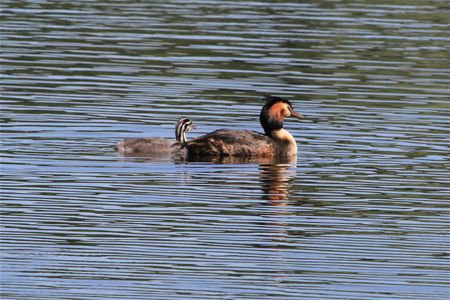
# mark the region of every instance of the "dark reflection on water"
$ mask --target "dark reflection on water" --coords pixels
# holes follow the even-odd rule
[[[295,156],[295,158],[282,159],[282,162],[278,161],[275,163],[264,163],[259,165],[260,172],[260,176],[262,184],[262,189],[264,193],[263,199],[268,200],[271,205],[287,205],[289,198],[289,189],[291,182],[296,175],[296,164],[297,160]]]
[[[448,3],[436,1],[374,1],[317,1],[302,3],[271,1],[16,1],[2,1],[1,164],[1,299],[445,299],[449,298],[448,236],[449,188],[448,58]],[[297,161],[247,161],[227,159],[214,161],[174,161],[170,158],[122,158],[113,151],[115,143],[127,137],[173,137],[174,122],[185,115],[200,125],[193,137],[224,127],[261,131],[258,118],[263,93],[288,97],[309,123],[286,122],[286,128],[296,137],[299,148]]]

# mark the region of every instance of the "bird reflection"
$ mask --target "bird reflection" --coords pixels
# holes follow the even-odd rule
[[[184,200],[189,197],[189,188],[192,184],[197,190],[199,186],[207,185],[206,189],[213,189],[214,193],[219,195],[220,200],[237,198],[237,202],[229,204],[234,206],[243,207],[244,213],[252,214],[259,211],[260,206],[268,207],[253,224],[260,225],[256,227],[252,242],[265,247],[270,244],[273,250],[274,258],[282,264],[289,263],[283,260],[283,255],[278,256],[277,252],[281,251],[280,245],[285,245],[292,240],[292,233],[298,237],[305,235],[297,229],[295,233],[290,232],[289,220],[296,209],[295,205],[290,205],[294,202],[291,190],[296,174],[297,157],[274,157],[260,158],[228,156],[229,157],[211,156],[201,157],[197,156],[193,158],[185,157],[172,161],[180,166],[179,170],[179,197]],[[228,187],[239,189],[239,195],[233,195],[219,194]],[[255,188],[263,192],[256,197],[262,201],[258,203],[250,201],[244,206],[246,199],[255,199]],[[149,162],[156,161],[155,157],[139,158],[135,157],[136,161],[145,161]],[[250,184],[247,188],[240,185],[239,178],[245,181],[250,180]],[[208,165],[216,165],[227,164],[231,166],[217,167],[208,167]],[[204,169],[198,170],[199,165],[210,171],[205,175]],[[243,166],[249,164],[249,168]]]
[[[218,164],[259,164],[259,174],[261,183],[261,187],[264,194],[263,199],[269,201],[269,204],[278,206],[287,205],[289,198],[289,191],[292,181],[296,175],[297,156],[285,157],[270,157],[264,158],[242,157],[237,157],[229,156],[227,157],[206,157],[202,158],[196,157],[195,160],[189,159],[186,162],[206,162]]]
[[[264,193],[264,199],[268,200],[270,204],[278,206],[287,205],[289,198],[289,191],[291,183],[296,174],[296,167],[297,157],[291,157],[289,158],[275,159],[269,163],[260,163],[260,178],[262,185],[262,189]]]
[[[259,165],[259,175],[261,184],[261,188],[264,194],[263,199],[269,201],[269,204],[278,206],[287,205],[289,198],[289,191],[292,181],[296,175],[297,156],[287,157],[261,157],[263,158],[227,156],[226,157],[214,156],[197,157],[193,158],[187,157],[179,157],[175,158],[168,156],[152,156],[144,156],[122,157],[119,159],[123,161],[146,162],[168,162],[172,161],[176,164],[182,164],[197,163],[201,162],[215,164],[255,164]]]

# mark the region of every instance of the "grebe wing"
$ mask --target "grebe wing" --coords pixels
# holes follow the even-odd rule
[[[277,143],[272,139],[258,132],[247,130],[240,130],[220,129],[187,142],[182,147],[187,149],[188,155],[195,156],[260,156],[273,156],[276,152]]]

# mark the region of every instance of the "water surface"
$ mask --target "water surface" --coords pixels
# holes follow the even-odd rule
[[[2,147],[1,298],[7,299],[445,299],[449,298],[448,181],[448,64],[449,60],[448,5],[442,1],[375,1],[312,1],[304,3],[272,1],[151,1],[2,1]],[[181,115],[191,118],[200,125],[190,138],[222,127],[259,130],[258,115],[262,104],[260,97],[266,93],[287,97],[307,118],[306,122],[287,121],[285,126],[296,138],[300,149],[296,161],[212,161],[179,163],[171,160],[122,158],[113,151],[114,144],[125,137],[173,137],[174,124]]]

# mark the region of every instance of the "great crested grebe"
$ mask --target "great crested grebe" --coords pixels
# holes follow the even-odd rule
[[[292,105],[288,100],[274,96],[265,96],[266,102],[261,111],[260,116],[260,123],[264,130],[264,134],[248,130],[240,130],[220,129],[194,139],[181,145],[181,149],[185,151],[189,157],[216,156],[224,157],[228,156],[243,157],[265,157],[280,156],[289,157],[297,154],[297,145],[293,136],[283,128],[283,123],[285,118],[291,116],[301,119],[304,118],[302,114],[295,112]]]
[[[183,144],[187,142],[186,133],[196,128],[196,124],[195,124],[189,119],[184,117],[179,119],[176,125],[175,129],[175,133],[176,141],[164,139],[165,138],[136,138],[126,139],[120,142],[115,146],[115,150],[124,155],[144,155],[159,154],[163,153],[165,154],[174,153],[180,150],[180,148]]]

